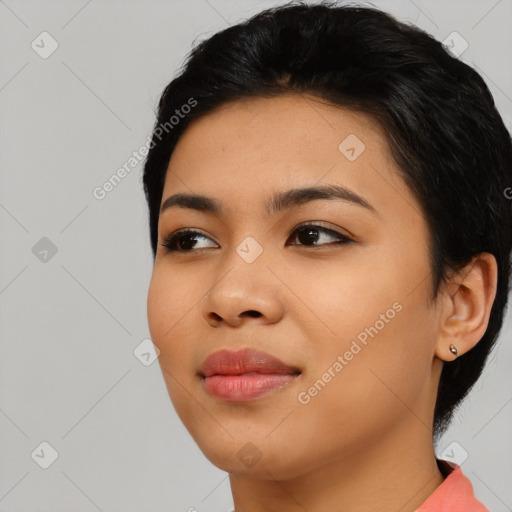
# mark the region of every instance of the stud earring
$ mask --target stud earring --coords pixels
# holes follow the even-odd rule
[[[456,347],[452,344],[450,344],[449,348],[452,354],[454,354],[457,358],[458,352],[458,351]]]

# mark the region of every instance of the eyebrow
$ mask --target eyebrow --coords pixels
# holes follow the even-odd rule
[[[288,210],[314,200],[339,200],[352,203],[363,207],[372,213],[377,214],[376,209],[365,199],[353,191],[343,186],[330,184],[330,185],[291,189],[283,192],[279,192],[270,197],[265,203],[265,211],[268,215],[272,215],[284,210]],[[172,207],[177,207],[190,209],[222,216],[224,211],[222,204],[219,200],[202,195],[179,193],[169,197],[162,203],[160,213]]]

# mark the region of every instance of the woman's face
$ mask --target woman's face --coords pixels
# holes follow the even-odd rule
[[[196,203],[175,203],[161,212],[158,229],[159,241],[148,297],[148,320],[153,341],[161,351],[159,360],[171,400],[178,415],[207,458],[224,471],[268,478],[290,478],[322,466],[384,456],[420,439],[431,441],[431,422],[441,364],[434,354],[440,311],[429,303],[431,288],[427,228],[418,203],[399,177],[382,131],[368,116],[327,105],[312,97],[291,94],[272,98],[259,98],[230,103],[192,122],[179,141],[168,167],[162,203],[175,194],[208,196],[220,209],[214,213]],[[252,347],[279,359],[297,372],[292,376],[265,380],[281,384],[260,395],[239,394],[220,384],[216,396],[200,371],[207,356],[219,350],[234,351]],[[293,189],[332,187],[348,190],[342,197],[321,198],[321,194],[286,196],[269,208],[270,198]],[[175,232],[186,228],[199,232],[172,243],[173,251],[161,245]],[[217,381],[234,382],[237,377],[217,377]]]

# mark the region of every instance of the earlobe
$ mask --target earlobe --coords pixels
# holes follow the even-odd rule
[[[435,349],[435,355],[440,359],[448,362],[452,361],[471,350],[481,339],[487,328],[491,310],[496,295],[497,279],[497,265],[495,257],[489,253],[481,253],[460,271],[453,275],[449,280],[444,292],[443,309],[441,313],[439,333]]]

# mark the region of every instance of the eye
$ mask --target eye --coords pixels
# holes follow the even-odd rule
[[[353,240],[342,234],[332,230],[313,223],[304,223],[293,230],[291,240],[297,239],[299,243],[294,243],[289,245],[319,246],[326,245],[338,245],[352,243]],[[167,237],[161,245],[169,251],[176,252],[192,252],[193,249],[202,249],[209,248],[207,243],[197,244],[198,240],[211,240],[210,238],[198,231],[188,229],[184,229],[173,233]],[[334,239],[334,242],[324,241],[329,238]],[[214,248],[218,245],[212,242]]]
[[[192,248],[200,249],[207,248],[196,245],[197,239],[204,239],[209,240],[209,237],[197,231],[186,229],[174,233],[167,237],[161,245],[168,249],[169,251],[182,252],[190,252]]]
[[[351,243],[354,241],[353,240],[342,234],[330,229],[311,223],[303,223],[293,231],[291,239],[298,239],[300,243],[307,246],[310,244],[313,246],[324,245],[335,245]],[[324,242],[330,238],[334,238],[335,242]],[[293,245],[300,245],[298,244],[290,244]]]

